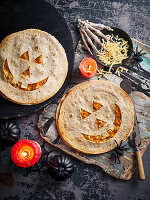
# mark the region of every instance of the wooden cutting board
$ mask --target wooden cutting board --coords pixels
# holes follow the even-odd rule
[[[57,107],[61,99],[57,99],[56,101],[49,105],[40,113],[39,117],[38,128],[39,126],[41,136],[49,143],[67,153],[71,155],[88,164],[93,164],[97,165],[103,169],[107,173],[116,178],[120,179],[127,180],[131,178],[136,166],[136,160],[133,149],[130,145],[128,139],[123,143],[127,145],[128,150],[124,151],[124,155],[120,159],[121,163],[115,163],[115,161],[111,159],[111,151],[103,154],[95,155],[88,155],[78,152],[73,149],[69,148],[62,140],[56,128],[55,117]],[[143,70],[140,71],[135,68],[127,74],[121,72],[121,78],[113,74],[108,75],[108,80],[116,84],[116,85],[120,85],[121,79],[129,79],[132,84],[132,97],[134,100],[137,117],[139,123],[139,127],[142,139],[141,140],[141,144],[140,149],[142,156],[145,151],[150,141],[149,118],[150,117],[148,113],[150,105],[150,98],[149,89],[150,85],[148,68],[150,61],[150,47],[139,42],[135,40],[133,40],[134,49],[137,45],[146,52],[148,53],[141,63]],[[66,91],[75,85],[82,82],[88,79],[83,78],[80,73],[78,67],[82,59],[86,57],[91,57],[87,53],[82,47],[80,41],[76,50],[75,56],[75,60],[74,71],[72,79],[69,86]],[[97,79],[96,76],[91,79]]]

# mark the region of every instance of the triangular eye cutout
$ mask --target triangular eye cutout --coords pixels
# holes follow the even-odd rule
[[[20,57],[21,58],[29,61],[29,56],[28,51],[24,52]]]
[[[106,122],[102,120],[96,119],[96,123],[98,128],[99,128],[103,127],[106,123]]]
[[[100,109],[103,105],[97,102],[93,101],[93,111],[96,111]]]
[[[43,65],[42,55],[39,56],[33,61],[38,64],[42,64]]]
[[[81,113],[80,111],[82,118],[84,118],[88,117],[91,113],[90,113],[87,111],[83,109],[81,109]]]
[[[30,77],[30,65],[27,70],[26,70],[22,73],[21,77],[24,78]]]

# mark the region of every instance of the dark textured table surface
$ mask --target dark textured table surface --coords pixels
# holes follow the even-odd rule
[[[79,199],[88,200],[125,200],[129,199],[140,200],[150,200],[150,172],[149,168],[150,164],[150,145],[143,156],[143,161],[145,170],[146,180],[142,182],[137,179],[137,172],[136,170],[132,178],[128,181],[117,180],[103,172],[99,167],[85,164],[77,159],[71,158],[75,164],[75,170],[73,176],[69,179],[63,182],[58,182],[54,180],[48,175],[47,171],[43,171],[39,174],[35,172],[31,173],[26,177],[24,175],[24,169],[16,167],[10,160],[10,148],[5,148],[0,154],[0,172],[10,171],[14,177],[14,184],[11,188],[0,184],[0,200],[30,200],[34,199],[39,200],[62,200],[81,200]],[[79,36],[76,27],[76,23],[78,16],[82,19],[88,19],[89,21],[98,22],[111,26],[115,26],[124,30],[131,36],[144,43],[150,45],[150,28],[149,24],[150,14],[150,1],[148,0],[139,1],[135,0],[114,0],[110,1],[100,0],[102,1],[94,0],[46,0],[50,3],[55,6],[67,21],[71,29],[74,42],[74,46],[76,46]],[[38,117],[38,113],[33,114],[25,117],[18,118],[17,120],[22,132],[21,139],[28,138],[34,139],[41,144],[43,143],[36,125]],[[50,144],[48,148],[52,148]]]

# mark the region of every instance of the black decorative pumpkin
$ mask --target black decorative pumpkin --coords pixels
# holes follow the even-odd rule
[[[0,143],[3,144],[12,145],[18,142],[18,141],[20,137],[20,129],[16,123],[12,120],[6,120],[1,122],[0,123]]]
[[[54,179],[59,180],[65,180],[70,177],[71,177],[72,173],[74,170],[74,166],[70,158],[67,156],[63,154],[59,154],[61,155],[57,155],[49,161],[48,162],[48,169],[50,174]]]

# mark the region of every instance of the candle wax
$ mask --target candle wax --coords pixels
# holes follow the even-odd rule
[[[36,142],[32,140],[22,140],[18,142],[13,146],[11,153],[11,156],[14,163],[19,166],[24,168],[29,167],[35,164],[39,159],[41,155],[41,149],[40,145]]]
[[[91,58],[87,58],[89,57],[85,58],[81,61],[79,68],[82,75],[87,78],[90,78],[94,76],[96,72],[97,68],[97,64],[95,60]]]

